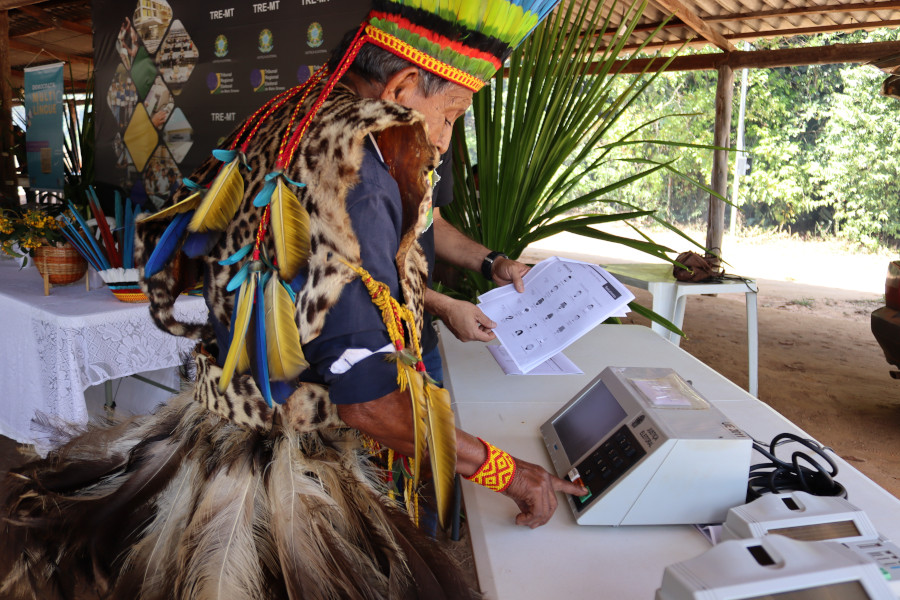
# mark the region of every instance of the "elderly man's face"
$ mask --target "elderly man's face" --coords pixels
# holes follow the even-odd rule
[[[428,128],[430,140],[443,153],[448,150],[453,124],[457,118],[463,115],[472,102],[473,92],[455,84],[444,86],[440,92],[425,97],[418,84],[418,72],[413,68],[401,72],[388,83],[382,96],[421,113],[424,117]]]

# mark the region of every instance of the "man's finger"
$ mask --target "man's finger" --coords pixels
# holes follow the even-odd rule
[[[512,269],[511,277],[513,285],[517,292],[522,293],[524,292],[524,283],[522,278],[522,274],[516,269]]]
[[[554,490],[558,491],[579,497],[588,494],[588,488],[576,484],[570,481],[554,477],[552,481]]]

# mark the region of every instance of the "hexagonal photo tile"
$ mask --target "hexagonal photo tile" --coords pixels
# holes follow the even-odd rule
[[[159,209],[169,195],[181,185],[181,174],[178,166],[168,150],[165,146],[161,145],[154,152],[143,173],[144,187],[151,203]]]
[[[175,107],[174,98],[172,94],[161,77],[158,76],[146,97],[143,103],[153,125],[158,129],[162,129]]]
[[[173,10],[166,0],[139,0],[132,19],[134,26],[146,47],[151,54],[156,52],[172,20]]]
[[[158,141],[158,134],[151,121],[143,104],[137,104],[131,119],[125,131],[123,139],[137,170],[143,171],[144,167],[157,145]]]
[[[119,127],[124,128],[130,120],[135,107],[138,102],[138,95],[137,90],[127,71],[123,65],[119,65],[116,70],[106,95],[107,103],[114,116]]]
[[[156,58],[157,67],[174,95],[178,95],[190,76],[198,61],[199,52],[180,20],[175,20],[172,24],[167,35],[161,46]]]
[[[193,144],[193,129],[180,108],[176,108],[166,125],[163,132],[163,138],[167,146],[176,162],[181,163]]]

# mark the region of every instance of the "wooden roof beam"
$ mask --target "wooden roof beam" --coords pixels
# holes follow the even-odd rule
[[[665,11],[672,13],[694,31],[702,37],[722,50],[728,52],[736,50],[732,43],[718,32],[714,30],[692,10],[686,6],[679,0],[653,0],[653,2],[659,6]]]
[[[35,56],[40,55],[42,51],[50,57],[66,61],[75,64],[82,64],[89,65],[93,64],[93,58],[69,53],[63,51],[59,51],[55,49],[48,50],[42,47],[25,43],[10,38],[9,43],[10,50],[15,50],[23,52],[28,52],[34,54]]]
[[[45,0],[0,0],[0,10],[9,10],[22,8],[24,6],[29,6],[43,2]]]
[[[900,54],[900,41],[892,41],[861,44],[837,44],[828,46],[752,51],[740,51],[729,53],[702,54],[675,57],[666,72],[705,70],[713,70],[723,66],[728,66],[735,70],[743,68],[773,68],[823,64],[854,63],[859,64],[872,62],[894,54]],[[640,73],[650,63],[661,65],[668,59],[666,57],[651,59],[636,59],[623,66],[622,73]]]
[[[67,21],[63,19],[58,19],[42,10],[33,6],[23,6],[18,9],[30,17],[38,20],[44,25],[51,27],[85,35],[93,35],[94,31],[89,26],[73,21]]]
[[[900,0],[889,0],[880,2],[869,2],[849,4],[816,5],[743,13],[730,14],[702,17],[706,23],[718,23],[748,21],[769,18],[783,18],[793,16],[824,15],[854,12],[868,12],[884,10],[900,10]],[[662,30],[668,30],[689,27],[677,17],[665,23],[661,22],[648,23],[639,25],[633,30],[637,32],[651,32],[662,26]],[[609,31],[617,31],[611,25]],[[727,35],[725,39],[732,39]]]
[[[20,11],[36,19],[44,25],[84,35],[93,35],[92,28],[83,24],[71,21],[64,20],[53,17],[43,10],[32,6],[24,6],[19,8]]]

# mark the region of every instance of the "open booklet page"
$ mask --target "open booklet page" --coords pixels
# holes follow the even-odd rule
[[[519,294],[511,284],[492,290],[479,297],[479,308],[498,325],[494,332],[518,368],[525,374],[562,350],[611,316],[624,316],[628,304],[635,296],[606,271],[597,265],[552,256],[538,264],[524,276],[525,291]]]

